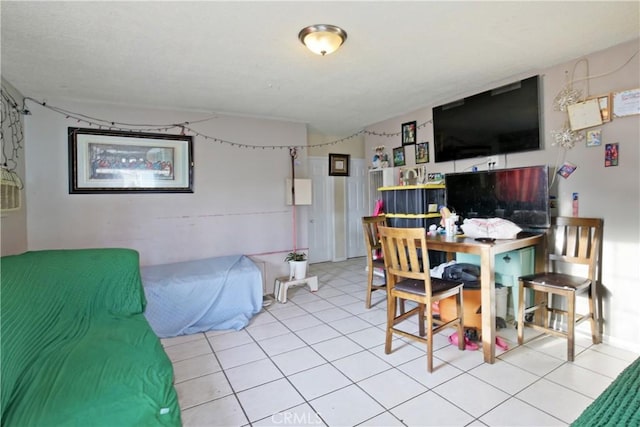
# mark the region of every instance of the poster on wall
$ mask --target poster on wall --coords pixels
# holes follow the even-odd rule
[[[619,158],[619,143],[605,144],[605,167],[618,166]]]

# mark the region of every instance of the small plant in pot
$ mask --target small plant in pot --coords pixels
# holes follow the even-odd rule
[[[302,252],[294,252],[289,253],[284,260],[285,262],[289,262],[290,268],[290,280],[294,279],[298,280],[306,278],[307,262],[307,257],[306,253]]]

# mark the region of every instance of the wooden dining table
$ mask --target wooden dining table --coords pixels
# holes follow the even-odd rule
[[[545,233],[530,233],[522,232],[514,239],[498,239],[492,242],[483,242],[463,235],[449,236],[442,234],[427,233],[427,249],[447,252],[449,260],[455,259],[455,253],[464,253],[480,255],[481,312],[481,324],[482,348],[485,362],[492,364],[495,362],[496,317],[495,274],[495,258],[497,254],[533,246],[535,250],[535,272],[545,271]]]

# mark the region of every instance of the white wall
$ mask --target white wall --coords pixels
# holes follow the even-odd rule
[[[26,129],[28,169],[26,180],[28,211],[28,249],[33,250],[53,248],[126,247],[139,250],[142,266],[231,254],[254,255],[271,263],[276,270],[267,276],[267,283],[273,283],[273,277],[285,271],[284,255],[292,250],[293,243],[291,206],[285,204],[285,179],[291,176],[289,149],[239,148],[198,137],[194,137],[194,194],[68,194],[68,169],[67,126],[90,127],[33,103],[29,107],[34,114],[26,119]],[[306,145],[306,124],[246,118],[219,116],[211,121],[190,125],[201,134],[239,143],[263,146]],[[86,115],[118,122],[163,124],[193,122],[209,114],[144,109],[98,104],[49,100],[47,104]],[[307,248],[307,212],[298,208],[298,248]],[[296,173],[297,178],[306,177],[306,150],[301,150]]]
[[[566,153],[552,145],[551,130],[560,130],[567,115],[553,109],[553,99],[566,83],[565,72],[571,73],[579,59],[544,70],[533,70],[527,75],[513,76],[488,87],[478,88],[478,92],[536,74],[542,75],[543,99],[543,128],[544,150],[499,156],[500,168],[542,164],[554,167],[558,159],[565,159],[577,165],[577,170],[567,179],[557,178],[558,215],[572,216],[571,194],[579,192],[579,215],[586,217],[603,217],[605,222],[603,254],[604,316],[605,339],[616,345],[640,351],[640,312],[637,308],[640,298],[640,225],[638,213],[640,209],[640,115],[618,118],[601,126],[603,143],[601,147],[588,147],[582,142]],[[590,96],[640,87],[640,55],[632,56],[640,50],[639,39],[588,56],[589,76],[599,76],[589,80]],[[414,120],[420,124],[430,120],[432,107],[473,94],[463,93],[449,99],[437,100],[423,109],[373,125],[367,130],[387,133],[400,131],[401,123]],[[427,166],[429,172],[459,172],[484,159],[471,159],[453,162],[433,163],[433,130],[430,123],[424,128],[418,130],[417,141],[429,141],[431,158]],[[365,140],[365,152],[370,152],[376,145],[385,145],[389,155],[393,148],[401,145],[400,138],[377,137],[368,135]],[[604,143],[620,143],[620,164],[616,167],[604,167]],[[585,64],[579,63],[574,78],[579,79],[587,76]],[[407,165],[414,164],[413,146],[406,149]],[[584,81],[574,84],[574,88],[588,92]]]

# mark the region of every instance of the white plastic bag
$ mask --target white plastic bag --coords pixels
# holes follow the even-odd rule
[[[477,238],[512,239],[516,238],[518,233],[522,231],[522,229],[512,222],[502,218],[491,218],[487,219],[475,218],[470,219],[465,219],[461,227],[466,237]]]

